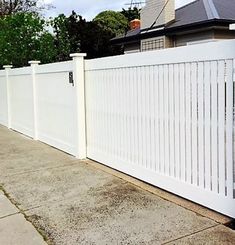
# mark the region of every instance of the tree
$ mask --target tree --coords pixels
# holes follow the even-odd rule
[[[39,60],[43,63],[48,63],[54,61],[56,56],[56,50],[54,44],[54,37],[47,30],[47,22],[43,19],[37,15],[30,13],[19,13],[12,15],[6,16],[0,19],[0,54],[1,52],[0,61],[0,65],[11,64],[17,67],[22,66],[28,65],[28,60]]]
[[[55,46],[57,53],[56,57],[56,61],[61,61],[66,60],[68,59],[71,52],[71,48],[69,35],[68,28],[69,24],[68,23],[68,18],[63,14],[60,15],[52,20],[51,22],[53,29],[55,37],[54,38]]]
[[[103,11],[96,16],[93,21],[94,21],[102,28],[112,33],[116,36],[120,35],[125,33],[128,28],[128,24],[129,24],[127,19],[122,13],[113,11]]]
[[[126,11],[126,9],[122,9],[121,14],[122,14],[127,18],[128,22],[129,22],[135,19],[140,19],[140,9],[136,7],[132,8],[128,8]]]
[[[9,15],[14,13],[23,12],[30,12],[35,13],[40,11],[43,9],[51,7],[52,6],[48,4],[44,4],[42,1],[38,0],[0,0],[0,16],[4,16]]]
[[[94,58],[101,57],[123,53],[120,47],[112,47],[110,44],[110,39],[116,36],[113,31],[110,31],[110,29],[105,27],[96,21],[87,21],[81,16],[77,14],[73,11],[71,15],[68,17],[61,15],[55,18],[52,25],[54,28],[56,49],[57,49],[58,54],[56,59],[60,61],[69,59],[69,54],[79,52],[87,53],[87,58]]]

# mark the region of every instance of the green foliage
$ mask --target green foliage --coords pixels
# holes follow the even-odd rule
[[[101,28],[114,34],[117,36],[123,34],[124,34],[128,27],[128,23],[129,24],[127,19],[122,13],[113,11],[103,11],[95,17],[93,21],[97,22]]]
[[[136,7],[132,8],[128,8],[126,11],[126,9],[122,9],[121,13],[125,16],[128,21],[129,22],[135,19],[140,19],[140,9]]]
[[[51,22],[53,29],[54,27],[54,31],[55,37],[54,36],[55,43],[55,47],[57,51],[57,53],[56,60],[59,61],[67,60],[69,57],[71,47],[69,39],[68,26],[68,19],[65,15],[61,14],[52,21]]]
[[[55,18],[47,21],[38,14],[25,12],[21,12],[0,17],[0,66],[11,64],[16,67],[24,66],[28,65],[28,60],[39,60],[43,63],[48,63],[67,60],[71,58],[68,56],[72,53],[81,52],[87,53],[87,58],[94,58],[122,54],[123,52],[122,47],[112,47],[109,40],[125,32],[128,27],[128,21],[126,17],[119,12],[109,11],[105,11],[96,16],[96,18],[92,21],[87,21],[79,15],[74,12],[68,17],[62,14]]]
[[[69,59],[69,54],[79,52],[87,53],[87,58],[94,58],[101,57],[123,53],[120,47],[112,47],[110,44],[110,39],[116,35],[108,29],[110,28],[105,28],[96,21],[92,21],[88,22],[79,15],[78,16],[74,11],[69,17],[62,15],[54,19],[52,26],[54,27],[56,48],[58,52],[57,60],[65,60]]]
[[[47,24],[44,19],[43,19],[37,15],[30,13],[18,13],[16,14],[7,16],[0,19],[0,65],[11,64],[15,66],[21,66],[28,65],[28,60],[39,60],[44,63],[52,62],[55,58],[55,53],[53,36],[46,30]]]

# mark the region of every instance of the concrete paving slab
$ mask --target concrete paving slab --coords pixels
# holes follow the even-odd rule
[[[28,219],[40,230],[47,236],[52,243],[59,244],[142,244],[151,244],[153,240],[155,245],[169,240],[187,235],[216,225],[216,223],[204,217],[198,216],[194,213],[138,188],[131,184],[116,178],[111,179],[104,184],[96,183],[86,192],[82,192],[78,191],[76,199],[66,199],[62,202],[48,205],[35,209],[26,212]]]
[[[69,166],[50,169],[45,169],[41,171],[28,173],[12,176],[7,177],[3,185],[5,190],[9,193],[11,197],[16,203],[20,209],[25,210],[35,207],[43,205],[47,203],[62,201],[67,199],[71,199],[76,198],[85,193],[91,188],[98,186],[102,186],[114,178],[113,176],[97,170],[88,165],[83,162],[79,162],[75,165]]]
[[[59,166],[63,166],[68,164],[68,162],[71,164],[76,162],[76,158],[70,155],[66,154],[40,142],[34,141],[31,139],[27,138],[22,135],[18,133],[13,132],[2,126],[0,126],[0,133],[1,137],[0,144],[0,157],[1,161],[0,168],[0,183],[4,180],[6,176],[18,174],[20,173],[34,171],[46,168],[51,168]]]
[[[8,199],[3,193],[3,192],[0,191],[0,218],[8,216],[14,214],[18,213],[19,211]]]
[[[171,245],[175,244],[176,245],[225,245],[234,245],[235,243],[235,231],[232,230],[224,226],[220,225],[206,230],[178,240],[168,243]]]
[[[46,245],[46,243],[41,236],[32,225],[30,222],[26,221],[26,220],[22,214],[18,214],[11,216],[1,219],[0,220],[0,244],[9,245]]]

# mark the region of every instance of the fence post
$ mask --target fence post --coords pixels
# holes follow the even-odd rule
[[[7,126],[10,130],[11,126],[11,111],[10,96],[10,85],[9,76],[9,72],[13,66],[11,65],[6,65],[2,67],[5,69],[6,75],[6,84],[7,100]]]
[[[83,53],[76,53],[69,56],[73,58],[73,65],[74,83],[76,91],[76,95],[77,117],[77,156],[75,156],[79,159],[84,159],[87,157],[86,152],[86,122],[85,101],[85,76],[84,57],[87,55]]]
[[[36,82],[36,69],[37,67],[40,63],[40,61],[30,61],[28,62],[31,66],[32,72],[32,80],[33,96],[33,106],[34,122],[34,140],[38,140],[38,123],[37,106],[37,99]]]

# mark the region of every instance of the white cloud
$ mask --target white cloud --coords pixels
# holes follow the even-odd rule
[[[46,14],[50,16],[55,16],[61,13],[68,15],[74,10],[79,14],[80,14],[84,17],[89,20],[93,18],[100,12],[106,10],[120,10],[128,6],[124,5],[129,2],[131,1],[129,0],[121,0],[117,1],[113,0],[84,0],[80,1],[76,0],[45,0],[46,3],[54,4],[55,8],[56,9],[52,9]],[[177,8],[188,3],[194,1],[192,0],[175,0],[176,2],[176,6]]]

